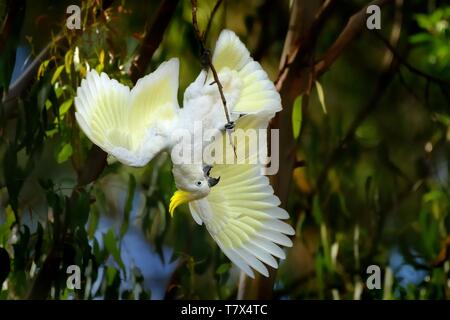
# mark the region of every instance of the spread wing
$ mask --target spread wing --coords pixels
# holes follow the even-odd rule
[[[131,89],[115,80],[110,78],[104,73],[99,74],[94,70],[90,71],[77,90],[77,95],[75,99],[76,119],[83,131],[91,141],[126,165],[135,166],[144,166],[158,153],[169,146],[171,130],[177,121],[179,109],[177,99],[179,64],[178,59],[172,59],[160,65],[160,67],[152,73],[138,80],[137,84]]]
[[[253,60],[248,50],[235,33],[229,30],[223,30],[219,36],[213,53],[212,62],[222,86],[231,121],[235,121],[241,114],[265,114],[272,117],[276,112],[281,110],[281,99],[273,83],[259,63]],[[191,122],[197,119],[202,119],[204,128],[223,129],[227,122],[218,88],[211,72],[203,70],[196,79],[185,91],[184,98],[183,118],[191,118],[195,115]]]
[[[253,269],[268,277],[268,271],[264,263],[277,269],[278,265],[276,258],[285,259],[285,253],[279,246],[291,247],[293,242],[286,235],[293,235],[295,230],[289,225],[281,220],[289,218],[288,212],[279,207],[280,203],[269,183],[269,179],[261,173],[261,165],[256,163],[258,152],[252,152],[247,143],[247,139],[234,140],[239,164],[215,164],[211,172],[211,176],[216,177],[220,176],[220,182],[212,188],[210,194],[205,198],[189,203],[190,210],[197,223],[204,223],[207,229],[215,241],[227,257],[250,277],[254,277]],[[266,129],[269,118],[252,115],[247,115],[237,121],[236,129],[232,135],[232,139],[239,133],[239,129]],[[234,152],[232,148],[225,148],[230,145],[228,134],[222,134],[220,138],[213,143],[219,148],[223,147],[227,150],[225,156],[234,157]],[[246,159],[247,163],[241,161]]]
[[[264,112],[274,114],[281,109],[281,102],[280,97],[273,83],[257,61],[254,61],[245,45],[243,44],[235,33],[229,30],[223,30],[220,34],[215,47],[213,55],[212,62],[216,70],[219,74],[225,70],[235,71],[237,76],[241,83],[240,94],[232,110],[233,112],[242,114]],[[210,73],[207,78],[213,78]]]

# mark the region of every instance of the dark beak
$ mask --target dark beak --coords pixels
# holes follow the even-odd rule
[[[209,176],[212,166],[210,165],[206,165],[205,167],[204,165],[203,171],[207,180],[209,187],[211,187],[215,186],[219,182],[220,178],[221,177],[215,178]]]
[[[203,171],[206,177],[209,177],[209,174],[212,168],[212,166],[210,165],[206,165],[205,167],[204,165]]]
[[[220,177],[216,178],[211,177],[207,177],[209,178],[207,179],[209,187],[213,187],[213,186],[217,185],[220,180]]]

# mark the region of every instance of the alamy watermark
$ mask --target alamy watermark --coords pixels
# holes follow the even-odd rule
[[[366,26],[369,30],[373,30],[375,29],[380,30],[381,28],[381,8],[377,5],[369,5],[366,10],[366,14],[368,14],[369,15],[366,21]]]
[[[66,12],[66,13],[71,15],[66,19],[66,26],[68,29],[73,30],[77,29],[77,30],[81,29],[81,8],[77,5],[71,5],[67,7]]]
[[[172,139],[177,142],[172,149],[171,154],[171,159],[174,164],[184,165],[185,164],[204,164],[219,165],[224,164],[228,165],[243,164],[261,165],[262,170],[265,175],[273,175],[277,173],[279,168],[279,129],[256,129],[252,128],[246,129],[236,128],[229,134],[216,129],[208,129],[204,130],[202,121],[196,121],[193,126],[193,132],[190,130],[179,128],[172,133]],[[270,133],[270,143],[268,145],[269,131]],[[270,153],[268,149],[270,144]]]
[[[75,290],[80,290],[81,288],[81,270],[79,266],[77,265],[71,265],[67,267],[66,272],[68,275],[66,282],[66,285],[68,289],[72,290],[77,289]]]

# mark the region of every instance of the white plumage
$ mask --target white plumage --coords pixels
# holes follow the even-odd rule
[[[81,128],[91,141],[126,165],[135,166],[145,166],[157,153],[173,144],[170,140],[171,133],[178,118],[179,107],[177,100],[179,65],[178,59],[172,59],[160,65],[156,71],[138,80],[137,84],[131,89],[110,78],[103,72],[100,76],[95,70],[91,70],[78,88],[75,100],[76,111],[75,116]]]
[[[172,154],[174,179],[178,190],[171,199],[170,212],[183,203],[188,202],[192,216],[198,224],[205,224],[208,231],[227,257],[250,277],[254,277],[253,269],[268,277],[267,265],[277,269],[278,265],[276,258],[285,259],[285,254],[281,247],[290,247],[292,243],[288,236],[294,234],[294,229],[282,220],[289,218],[288,212],[279,207],[280,201],[275,195],[267,177],[261,174],[262,165],[257,162],[261,149],[254,150],[247,145],[246,139],[234,140],[238,130],[257,129],[267,130],[269,121],[281,108],[280,96],[260,64],[252,59],[246,47],[232,31],[224,30],[219,36],[212,60],[223,88],[231,120],[236,122],[236,129],[231,135],[235,149],[225,147],[231,145],[230,137],[223,129],[227,122],[217,86],[213,81],[211,72],[202,71],[194,82],[186,89],[183,100],[183,108],[179,109],[177,99],[179,64],[176,58],[162,64],[157,70],[138,81],[133,90],[104,75],[91,70],[79,87],[75,98],[76,118],[81,128],[91,141],[126,165],[143,166],[161,151],[173,151],[181,145],[197,153],[203,153],[205,140],[185,141],[171,132],[175,129],[182,129],[195,136],[195,121],[201,121],[202,130],[217,130],[214,139],[206,141],[207,146],[227,151],[222,155],[228,159],[234,158],[236,152],[243,164],[217,162],[212,164],[201,158],[200,163],[178,164]],[[209,165],[213,166],[209,173],[204,169]],[[217,180],[210,177],[220,177],[220,181],[216,186]],[[263,149],[268,149],[264,140]]]

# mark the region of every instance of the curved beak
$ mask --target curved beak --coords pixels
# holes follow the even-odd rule
[[[216,178],[210,177],[208,176],[207,180],[209,187],[213,187],[213,186],[217,185],[220,180],[220,177]]]
[[[213,187],[213,186],[217,185],[220,180],[220,177],[216,178],[210,177],[209,175],[212,168],[212,166],[210,165],[205,165],[203,169],[204,174],[207,179],[208,185],[209,187]]]
[[[173,216],[174,210],[180,205],[184,203],[188,202],[192,200],[192,195],[190,192],[179,190],[177,190],[170,199],[169,210],[170,215]]]
[[[212,166],[211,165],[207,165],[203,167],[203,171],[205,176],[208,177],[209,177],[210,172],[212,168]]]

